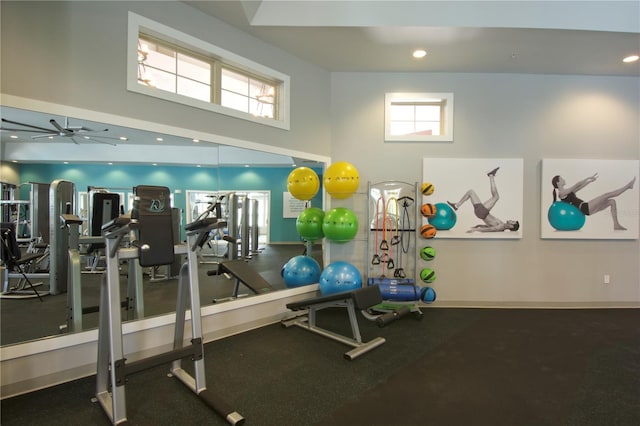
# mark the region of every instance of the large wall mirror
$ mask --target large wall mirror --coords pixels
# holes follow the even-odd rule
[[[37,111],[5,104],[0,106],[2,119],[1,143],[2,222],[12,222],[22,253],[47,253],[31,272],[42,275],[30,279],[35,288],[13,276],[7,283],[2,279],[1,318],[1,342],[3,346],[96,328],[98,321],[97,306],[104,259],[100,244],[82,237],[90,237],[97,221],[130,208],[133,187],[137,185],[160,185],[170,187],[173,207],[177,214],[175,238],[184,239],[184,224],[207,211],[224,217],[235,216],[234,228],[244,232],[238,245],[231,245],[221,237],[235,230],[221,229],[202,250],[200,258],[202,304],[223,303],[234,295],[235,281],[223,276],[206,274],[220,261],[232,256],[244,258],[277,290],[286,288],[280,274],[281,267],[292,256],[310,252],[321,263],[323,247],[302,242],[296,231],[294,210],[301,208],[286,195],[288,174],[296,167],[305,166],[313,169],[321,176],[327,159],[298,152],[285,152],[251,143],[246,147],[221,143],[212,135],[191,133],[157,123],[139,122],[134,126],[130,120],[83,111],[56,111],[53,107]],[[70,320],[69,309],[73,304],[68,289],[75,285],[68,278],[51,289],[51,264],[61,258],[68,263],[68,248],[73,226],[62,222],[50,199],[60,182],[71,185],[71,200],[63,200],[83,222],[75,231],[80,235],[80,291],[73,292],[84,311],[79,324]],[[123,303],[123,318],[131,320],[165,314],[175,310],[176,264],[143,271],[143,301],[142,305]],[[65,236],[63,248],[51,250],[51,226],[55,235]],[[122,265],[122,287],[133,286],[127,267]],[[309,204],[323,208],[322,191]],[[227,201],[232,194],[243,202],[231,206]],[[239,296],[251,297],[252,292],[241,287]],[[248,223],[248,228],[236,227]],[[99,206],[100,216],[94,215]]]

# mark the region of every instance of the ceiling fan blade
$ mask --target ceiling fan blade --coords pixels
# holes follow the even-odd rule
[[[42,133],[45,131],[43,130],[30,130],[24,129],[10,128],[0,127],[0,130],[5,131],[12,131],[25,132]],[[45,132],[50,133],[50,129]]]
[[[69,129],[75,130],[78,133],[97,133],[106,132],[110,129],[104,129],[96,130],[82,126],[83,127],[73,127]]]
[[[66,129],[59,125],[55,119],[52,119],[48,121],[60,132],[60,135],[64,135],[69,136],[73,134],[74,132],[68,129]]]
[[[61,136],[57,133],[51,133],[51,131],[49,131],[49,133],[39,135],[31,136],[32,139],[36,139],[53,137]]]
[[[110,139],[118,139],[116,138],[110,138],[98,136],[90,136],[92,137],[85,136],[84,138],[88,140],[93,141],[99,143],[105,144],[113,146],[117,146],[118,145],[112,142],[104,141],[99,140],[99,138]]]
[[[117,140],[122,140],[118,137],[114,137],[98,135],[97,135],[88,134],[84,136],[92,139],[96,139],[98,138],[102,139]]]
[[[52,131],[53,130],[37,126],[27,124],[14,121],[3,118],[2,117],[2,122],[6,122],[7,123],[16,125],[26,127],[43,131],[48,133]],[[19,131],[21,130],[15,129]],[[28,130],[23,130],[26,131]]]

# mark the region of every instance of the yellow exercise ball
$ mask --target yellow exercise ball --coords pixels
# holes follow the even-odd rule
[[[291,172],[288,177],[287,188],[293,197],[300,200],[311,200],[318,192],[320,185],[319,177],[312,169],[305,167],[298,167]]]
[[[333,163],[325,172],[323,181],[326,191],[334,198],[342,199],[350,197],[359,188],[359,174],[355,166],[347,162],[339,161],[340,162]]]

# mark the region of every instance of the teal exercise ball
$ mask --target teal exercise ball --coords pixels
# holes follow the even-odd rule
[[[325,236],[322,229],[323,221],[325,215],[324,211],[316,207],[310,207],[301,212],[296,221],[296,230],[303,240],[313,242],[321,239]]]
[[[446,203],[435,203],[436,211],[434,216],[428,218],[428,223],[434,226],[438,230],[448,230],[454,227],[457,220],[457,216],[453,208]]]
[[[550,225],[555,229],[559,231],[575,231],[580,229],[584,226],[586,219],[585,215],[576,207],[574,205],[561,201],[556,201],[549,207],[548,214],[548,220]]]
[[[311,284],[318,283],[321,272],[321,268],[318,262],[310,256],[298,255],[290,259],[283,267],[281,271],[281,274],[286,286],[289,288],[293,288]]]
[[[436,293],[434,289],[430,287],[423,287],[420,292],[421,296],[421,300],[426,303],[433,303],[436,299]]]
[[[340,243],[351,241],[355,236],[358,230],[358,221],[356,215],[349,209],[342,207],[330,209],[325,215],[322,226],[322,230],[325,236],[328,240]]]
[[[352,291],[362,287],[362,276],[359,270],[351,263],[344,261],[337,261],[328,265],[322,272],[320,276],[319,285],[320,291],[322,295],[327,295],[347,291]]]

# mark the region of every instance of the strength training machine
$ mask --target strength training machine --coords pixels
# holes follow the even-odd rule
[[[129,219],[123,215],[104,225],[107,262],[107,271],[101,284],[96,391],[96,398],[114,425],[126,422],[125,384],[129,375],[165,363],[171,363],[170,375],[176,377],[230,424],[241,425],[246,420],[213,391],[207,388],[204,361],[204,349],[202,337],[201,311],[196,251],[209,237],[211,229],[215,226],[216,218],[201,220],[186,225],[187,243],[174,245],[171,224],[170,193],[168,187],[138,186],[134,188],[135,197],[134,206]],[[120,260],[137,258],[143,268],[172,263],[176,254],[187,255],[187,260],[180,269],[177,300],[173,350],[147,358],[127,363],[124,357],[118,267]],[[192,338],[189,344],[184,345],[184,330],[186,322],[187,291],[190,297]],[[182,368],[180,360],[189,356],[193,362],[193,376]],[[129,232],[132,248],[120,248],[120,241]]]

